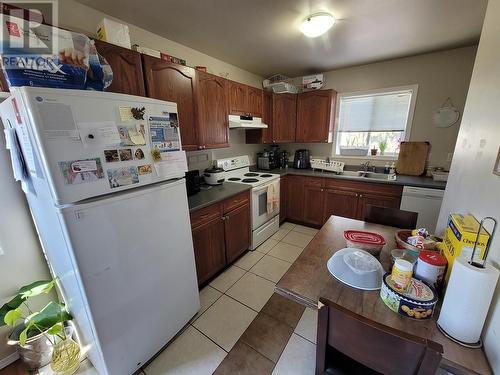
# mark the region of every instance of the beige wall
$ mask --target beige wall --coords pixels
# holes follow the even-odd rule
[[[447,160],[447,154],[453,152],[459,128],[458,124],[446,129],[435,128],[431,121],[433,111],[437,110],[447,98],[451,97],[454,104],[462,113],[474,62],[476,46],[467,47],[377,63],[325,72],[325,87],[335,89],[338,93],[418,84],[418,94],[411,132],[410,141],[430,141],[432,147],[429,164],[435,166],[442,166],[448,168],[450,164]],[[311,149],[313,156],[330,156],[332,152],[332,145],[306,144],[308,145],[289,145],[288,150],[305,147]],[[360,163],[360,159],[352,162]]]
[[[136,44],[166,52],[172,55],[185,59],[190,66],[206,66],[209,72],[218,75],[227,75],[227,78],[256,87],[262,87],[262,77],[248,72],[233,65],[229,64],[188,47],[175,42],[120,20],[117,21],[128,24],[130,32],[131,43]],[[88,35],[95,35],[97,26],[104,17],[116,19],[99,11],[79,3],[73,0],[62,0],[58,2],[59,6],[59,26],[73,30],[82,32]]]
[[[444,231],[449,213],[472,213],[479,219],[490,215],[500,221],[500,176],[492,174],[500,143],[500,48],[500,0],[490,0],[488,6],[466,103],[449,178],[438,223],[438,233]],[[483,333],[486,353],[494,372],[500,375],[500,284],[497,284],[496,292]],[[498,267],[500,263],[500,233],[498,230],[496,237],[492,242],[489,260]]]

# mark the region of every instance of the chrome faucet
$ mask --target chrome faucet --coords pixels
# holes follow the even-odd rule
[[[366,162],[361,164],[361,168],[362,167],[364,172],[367,173],[368,171],[368,169],[370,165],[370,161],[366,161]]]

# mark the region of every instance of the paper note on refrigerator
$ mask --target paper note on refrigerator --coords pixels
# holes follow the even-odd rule
[[[115,123],[111,121],[105,121],[107,122],[93,123],[79,123],[78,126],[80,134],[81,139],[85,147],[102,147],[115,146],[119,145],[121,141],[119,132],[117,127]]]
[[[154,163],[155,168],[156,172],[159,177],[173,177],[182,174],[188,170],[186,156],[185,151],[172,151],[174,152],[162,153],[161,157],[162,161]]]

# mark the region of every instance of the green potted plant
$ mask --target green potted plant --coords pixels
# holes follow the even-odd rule
[[[54,287],[56,280],[41,280],[22,287],[14,297],[0,308],[0,326],[7,325],[15,327],[8,337],[8,344],[16,346],[21,359],[25,363],[29,370],[34,370],[44,366],[50,362],[53,370],[60,374],[73,374],[79,366],[80,358],[80,346],[72,340],[68,327],[64,327],[64,323],[73,319],[64,304],[51,301],[39,311],[33,311],[27,302],[30,298],[49,293]]]
[[[380,155],[384,155],[385,151],[387,147],[387,141],[383,141],[379,143],[379,145]]]

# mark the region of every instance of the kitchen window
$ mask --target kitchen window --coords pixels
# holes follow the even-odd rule
[[[350,93],[343,93],[338,96],[335,149],[335,155],[350,157],[362,157],[371,156],[371,148],[377,148],[377,156],[398,157],[400,142],[409,140],[410,131],[417,94],[417,85]]]

